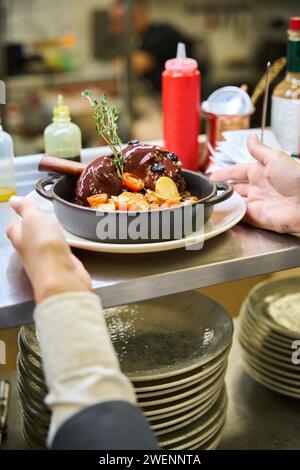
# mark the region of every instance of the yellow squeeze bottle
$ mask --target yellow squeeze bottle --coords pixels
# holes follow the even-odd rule
[[[70,111],[68,106],[64,104],[62,95],[59,94],[57,104],[53,110],[53,122],[45,128],[44,135],[45,153],[51,156],[78,161],[80,161],[80,156],[82,144],[81,132],[79,127],[75,123],[71,122]]]

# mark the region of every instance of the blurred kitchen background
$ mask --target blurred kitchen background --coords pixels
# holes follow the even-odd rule
[[[161,137],[160,95],[146,79],[136,78],[130,69],[128,59],[131,50],[137,47],[132,31],[132,23],[128,14],[124,19],[127,33],[121,41],[112,31],[109,11],[113,2],[108,0],[0,0],[0,78],[5,79],[7,90],[7,103],[0,111],[7,131],[13,136],[16,156],[43,152],[43,130],[51,121],[53,107],[58,93],[62,93],[71,110],[72,118],[82,129],[84,147],[99,145],[99,138],[95,132],[89,107],[79,94],[83,88],[91,88],[98,96],[104,92],[120,107],[122,119],[121,130],[124,141],[133,136],[141,140],[153,140]],[[151,23],[167,23],[191,39],[194,45],[194,54],[204,71],[203,84],[203,100],[212,91],[220,86],[248,84],[251,90],[262,74],[267,60],[275,59],[286,54],[286,33],[289,16],[299,15],[299,0],[222,0],[148,0],[147,6]],[[132,2],[127,0],[129,8]]]

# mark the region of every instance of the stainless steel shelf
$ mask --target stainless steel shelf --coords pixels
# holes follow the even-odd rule
[[[239,224],[228,232],[206,242],[202,251],[192,251],[178,250],[164,253],[135,255],[116,255],[86,252],[75,249],[75,254],[80,258],[92,277],[93,289],[101,298],[104,307],[110,307],[217,284],[225,282],[300,266],[300,239],[255,229],[243,224]],[[6,237],[5,230],[11,220],[15,217],[7,204],[0,204],[0,248],[1,252],[0,273],[0,329],[26,324],[32,322],[33,298],[29,282],[17,256]]]

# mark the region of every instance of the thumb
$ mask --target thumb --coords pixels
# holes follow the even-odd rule
[[[274,159],[274,150],[260,142],[258,138],[254,135],[250,135],[247,142],[248,149],[250,153],[256,160],[264,165],[266,165],[273,157]]]

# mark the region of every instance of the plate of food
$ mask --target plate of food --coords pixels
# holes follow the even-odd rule
[[[42,206],[40,196],[47,201],[47,212],[53,212],[65,231],[66,237],[70,245],[97,251],[137,252],[156,251],[179,248],[195,239],[199,241],[214,236],[211,231],[205,235],[206,227],[216,208],[232,200],[234,217],[230,222],[235,224],[238,217],[244,216],[244,204],[233,191],[231,185],[225,182],[214,182],[201,173],[197,173],[183,169],[179,158],[173,153],[159,146],[142,143],[134,140],[123,146],[117,132],[117,124],[118,114],[115,108],[109,108],[105,96],[99,103],[92,99],[89,92],[85,92],[84,97],[89,100],[92,106],[97,130],[107,143],[109,150],[107,155],[97,158],[88,165],[43,155],[38,169],[49,173],[37,183],[35,190],[39,197],[37,201]],[[223,226],[215,227],[214,233],[226,230],[229,223],[225,216]]]
[[[244,201],[235,191],[231,198],[215,206],[212,214],[210,218],[200,230],[184,238],[175,240],[150,243],[131,243],[127,244],[121,243],[104,243],[97,241],[88,240],[73,234],[62,227],[67,243],[72,247],[90,251],[112,253],[129,253],[127,254],[160,252],[184,248],[195,249],[206,240],[213,238],[229,230],[241,221],[245,214],[246,208]],[[57,219],[52,202],[43,198],[35,190],[29,195],[40,208],[42,210],[51,216]]]

